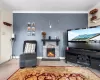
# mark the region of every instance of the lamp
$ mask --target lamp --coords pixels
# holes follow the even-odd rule
[[[11,36],[11,45],[13,49],[13,47],[16,37],[15,34],[13,32]],[[15,56],[15,54],[14,53],[12,53],[12,55],[11,55],[11,60],[13,58],[13,56]],[[12,50],[14,50],[12,49]],[[12,52],[14,52],[12,51]],[[16,58],[16,57],[15,58]]]
[[[14,40],[15,40],[15,34],[13,32],[11,39]]]
[[[52,28],[50,21],[49,22],[49,28]]]

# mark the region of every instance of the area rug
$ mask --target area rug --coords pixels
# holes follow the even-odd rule
[[[53,66],[49,67],[51,66],[46,67],[42,66],[38,67],[40,66],[33,68],[28,68],[20,69],[11,76],[8,80],[100,80],[100,78],[92,72],[86,68],[82,67],[69,67],[71,66],[67,67],[60,67],[56,66],[58,67]]]

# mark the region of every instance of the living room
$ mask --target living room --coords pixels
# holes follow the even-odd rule
[[[100,14],[99,16],[100,10],[100,1],[98,0],[73,0],[61,0],[63,1],[57,0],[53,1],[47,0],[49,1],[43,0],[44,1],[36,0],[32,1],[32,0],[29,1],[25,0],[1,0],[0,3],[0,13],[1,17],[0,22],[1,27],[0,28],[0,38],[1,36],[0,43],[0,80],[100,80],[100,51],[99,47],[100,37],[99,39],[100,31],[100,21]]]

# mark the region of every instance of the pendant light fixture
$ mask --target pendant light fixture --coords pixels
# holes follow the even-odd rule
[[[52,26],[49,20],[49,28],[52,28]]]

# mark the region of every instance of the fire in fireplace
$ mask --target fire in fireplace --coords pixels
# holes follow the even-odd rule
[[[47,48],[47,57],[55,57],[55,48]]]

